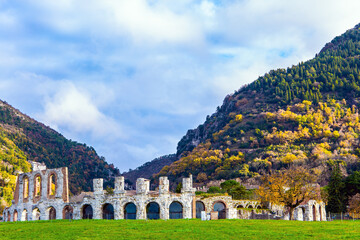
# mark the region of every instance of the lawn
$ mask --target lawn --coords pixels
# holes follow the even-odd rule
[[[189,220],[95,220],[80,220],[70,221],[66,220],[46,221],[24,222],[16,222],[0,223],[0,239],[110,239],[189,239],[284,239],[360,239],[360,221],[307,222],[274,220],[231,220],[201,221],[197,219]]]

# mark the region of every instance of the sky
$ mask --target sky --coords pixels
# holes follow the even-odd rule
[[[119,168],[121,172],[133,169],[157,157],[176,152],[177,143],[186,132],[204,122],[207,115],[211,115],[222,102],[226,95],[253,81],[273,69],[290,67],[314,57],[326,43],[360,22],[360,1],[356,0],[238,0],[100,0],[58,0],[54,1],[36,0],[0,0],[0,98],[31,117],[49,126],[68,138],[94,147],[99,155]]]

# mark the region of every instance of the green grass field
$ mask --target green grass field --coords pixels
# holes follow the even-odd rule
[[[201,221],[197,219],[190,220],[151,220],[147,221],[143,220],[78,220],[72,221],[62,220],[52,221],[18,222],[0,223],[0,239],[110,239],[189,239],[285,239],[360,239],[360,221],[307,222],[272,220],[233,220]]]

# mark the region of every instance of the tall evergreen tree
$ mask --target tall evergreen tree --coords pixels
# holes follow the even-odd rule
[[[332,170],[329,183],[328,186],[328,200],[327,211],[329,212],[336,213],[345,212],[346,210],[346,197],[345,184],[343,180],[343,176],[340,169],[339,163],[335,163],[332,167]]]

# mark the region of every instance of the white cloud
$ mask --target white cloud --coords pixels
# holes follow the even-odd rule
[[[168,43],[177,44],[182,43],[193,44],[202,42],[202,29],[196,22],[192,15],[182,12],[181,14],[173,11],[161,2],[156,1],[151,4],[145,0],[122,0],[118,1],[114,0],[105,0],[101,1],[93,0],[71,0],[49,1],[47,2],[36,0],[36,8],[43,14],[39,17],[41,22],[49,24],[52,28],[65,33],[72,33],[81,32],[88,34],[92,37],[103,38],[125,38],[136,44],[159,44]]]
[[[58,90],[54,96],[47,100],[42,118],[45,123],[57,129],[64,128],[68,131],[72,131],[80,133],[85,132],[91,132],[95,137],[114,136],[120,136],[123,134],[119,125],[112,119],[101,113],[88,94],[75,87],[75,85],[70,82],[65,82],[60,84]]]
[[[157,0],[68,0],[46,1],[41,0],[23,1],[0,0],[0,35],[0,96],[21,110],[58,129],[66,136],[93,146],[110,161],[123,170],[143,163],[158,154],[176,152],[176,143],[187,129],[195,127],[204,121],[207,114],[211,114],[222,101],[225,95],[256,79],[271,69],[290,66],[313,57],[325,43],[359,22],[360,1],[311,0],[297,1],[264,0],[236,1],[186,0],[179,1]]]

